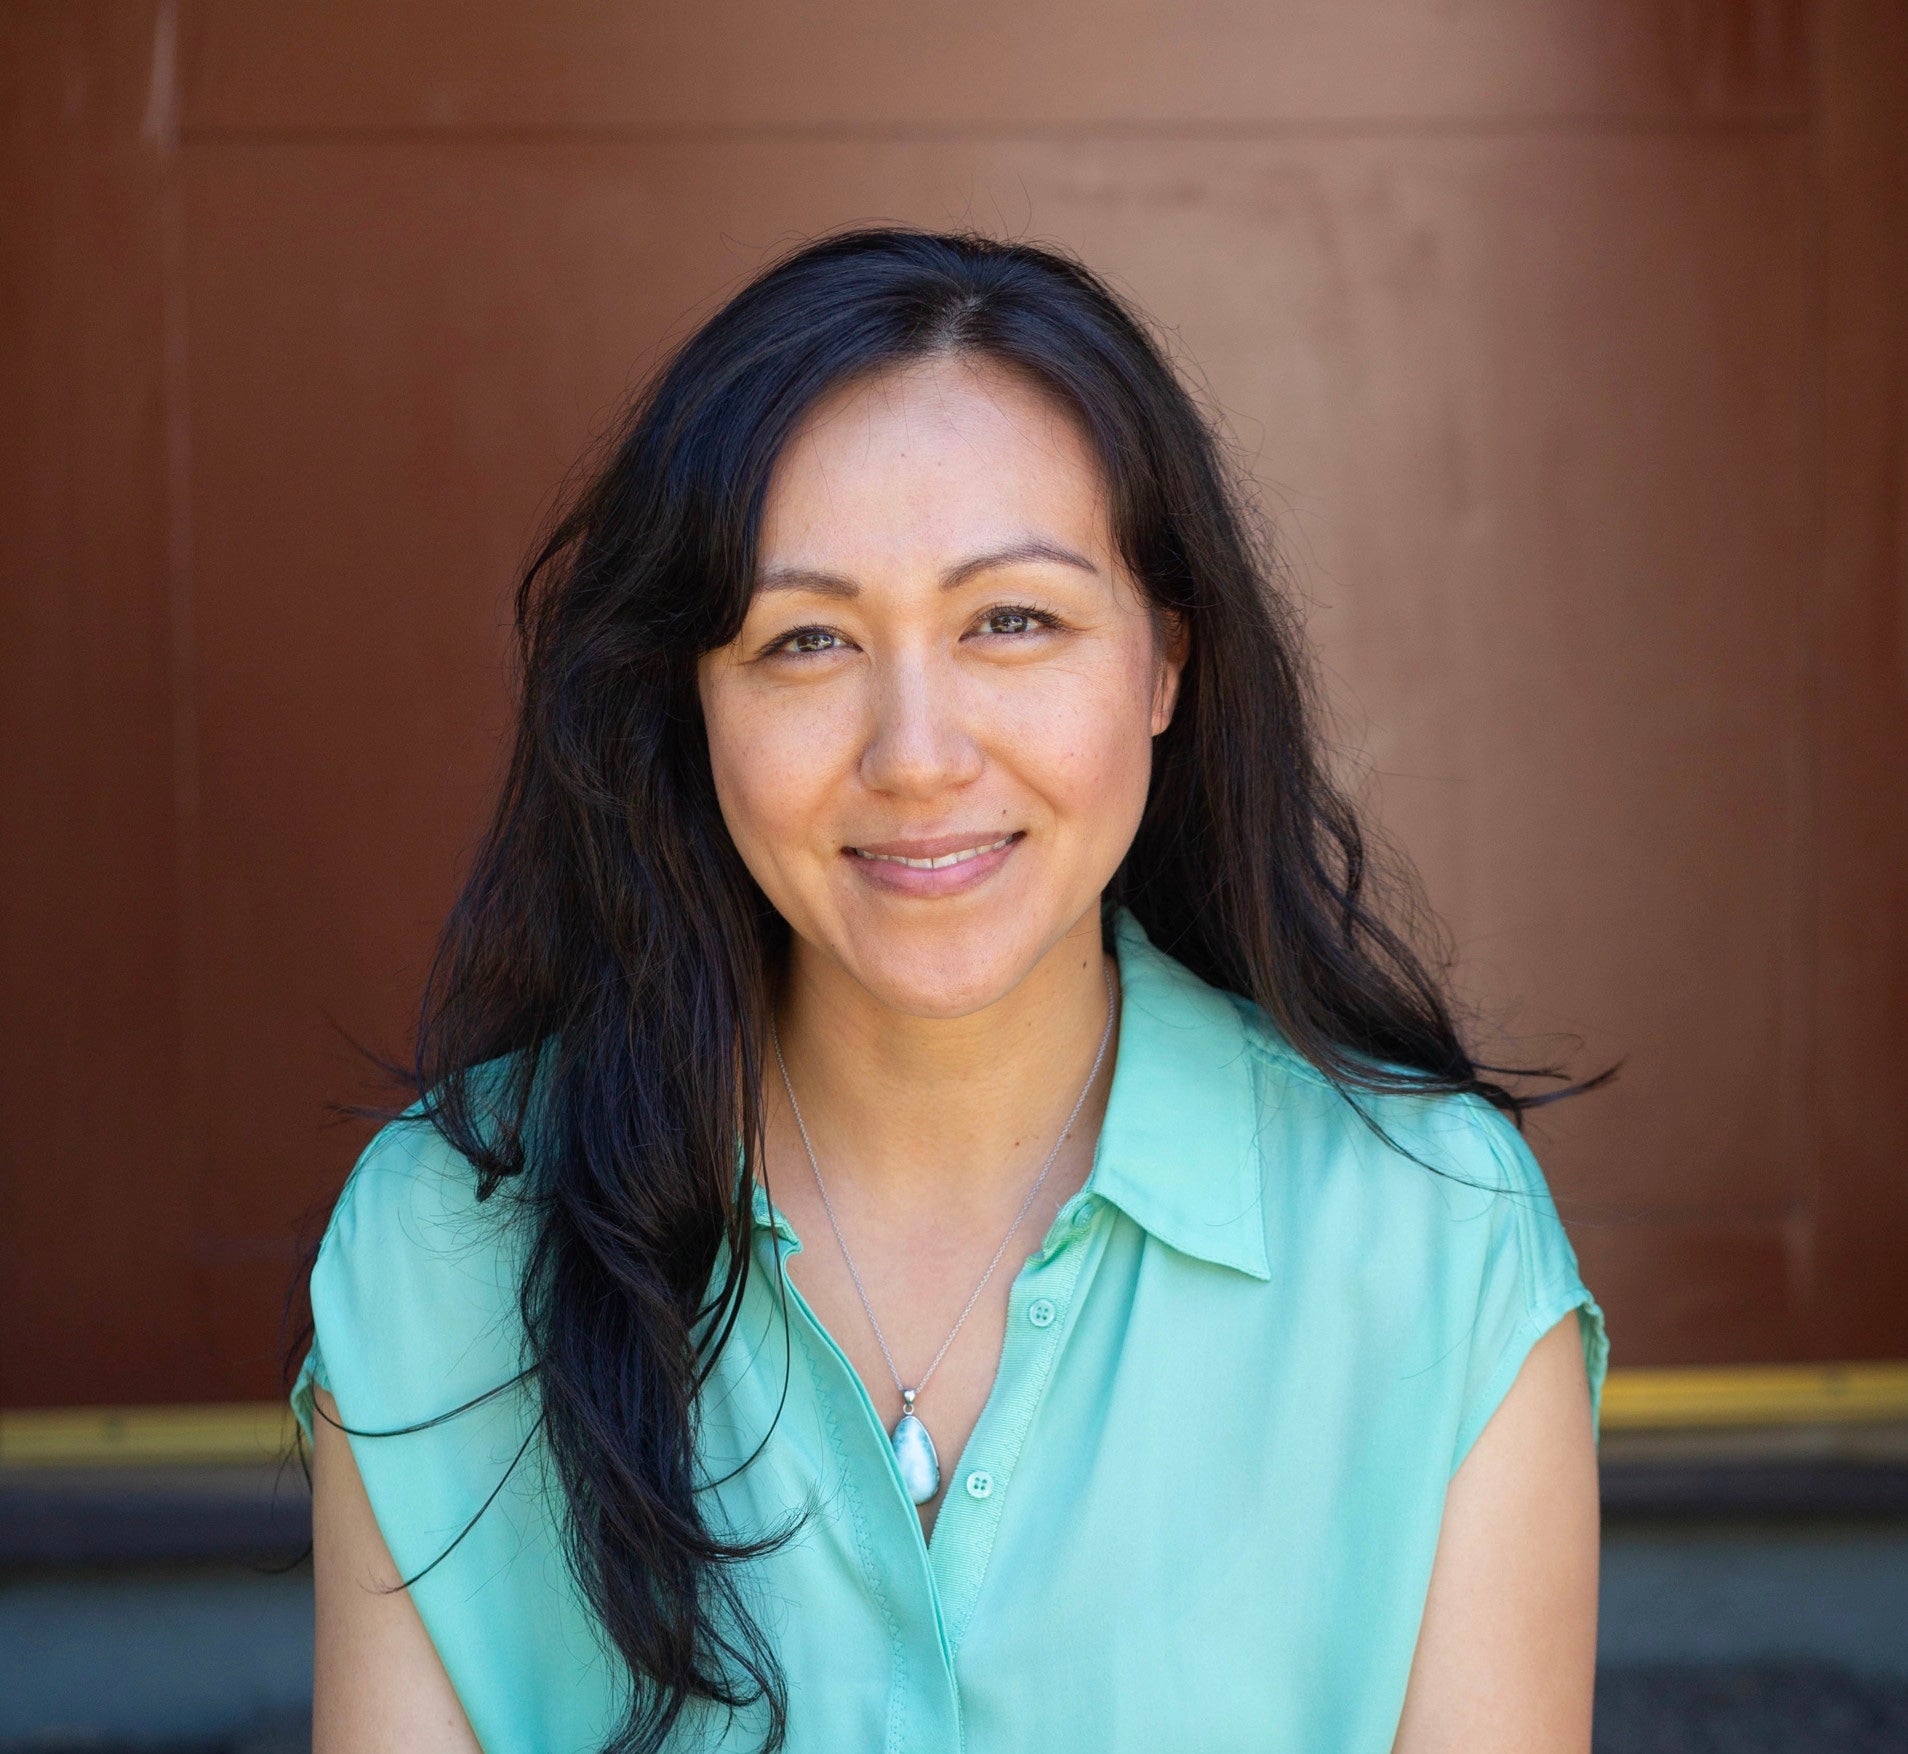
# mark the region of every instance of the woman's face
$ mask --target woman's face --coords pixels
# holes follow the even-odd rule
[[[817,406],[785,448],[772,478],[763,515],[757,588],[738,639],[701,661],[700,689],[720,807],[743,860],[798,938],[797,954],[826,957],[886,1006],[919,1016],[962,1017],[1006,995],[1096,904],[1136,832],[1148,791],[1151,740],[1169,721],[1182,659],[1116,554],[1101,470],[1071,412],[1025,377],[979,359],[945,355],[848,386]]]

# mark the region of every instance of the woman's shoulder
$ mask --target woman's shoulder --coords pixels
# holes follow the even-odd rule
[[[1478,1094],[1343,1090],[1284,1043],[1252,1007],[1246,1007],[1246,1036],[1257,1068],[1262,1184],[1276,1277],[1310,1287],[1322,1300],[1383,1330],[1429,1332],[1470,1360],[1465,1402],[1477,1411],[1465,1443],[1501,1396],[1530,1345],[1573,1310],[1578,1312],[1593,1399],[1600,1390],[1608,1349],[1602,1314],[1586,1285],[1546,1175],[1519,1125]]]
[[[1394,1199],[1403,1185],[1437,1193],[1436,1207],[1455,1214],[1477,1214],[1508,1200],[1549,1204],[1549,1185],[1519,1124],[1479,1093],[1362,1087],[1335,1080],[1294,1050],[1253,1002],[1229,994],[1238,1009],[1255,1068],[1262,1144],[1286,1162],[1323,1167],[1380,1197]]]
[[[1425,1089],[1409,1068],[1375,1065],[1370,1082],[1333,1077],[1299,1052],[1255,1001],[1208,981],[1154,945],[1130,913],[1121,913],[1117,935],[1125,992],[1121,1070],[1128,1056],[1146,1072],[1139,1111],[1150,1140],[1171,1137],[1189,1151],[1206,1150],[1219,1168],[1256,1147],[1262,1205],[1286,1212],[1288,1236],[1334,1238],[1341,1232],[1321,1220],[1335,1213],[1348,1220],[1344,1234],[1394,1242],[1404,1253],[1462,1252],[1472,1233],[1495,1222],[1525,1221],[1527,1228],[1560,1230],[1544,1175],[1515,1122],[1478,1094]],[[1122,1092],[1117,1071],[1110,1127]]]
[[[335,1396],[348,1426],[387,1427],[429,1419],[516,1376],[524,1366],[519,1299],[530,1236],[524,1197],[509,1181],[485,1195],[475,1163],[448,1140],[421,1104],[388,1122],[371,1139],[349,1174],[321,1241],[310,1281],[315,1357],[308,1376]]]
[[[521,1196],[509,1183],[483,1198],[477,1165],[453,1144],[420,1106],[381,1125],[357,1159],[335,1204],[319,1249],[317,1272],[410,1276],[441,1272],[492,1279],[523,1217]]]

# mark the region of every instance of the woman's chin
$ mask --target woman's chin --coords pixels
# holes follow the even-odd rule
[[[1034,923],[1045,917],[1044,910],[1003,901],[997,905],[889,907],[879,905],[847,910],[827,954],[880,1007],[906,1016],[952,1020],[977,1014],[1010,995],[1050,951],[1069,922],[1056,922],[1052,931],[1043,933]],[[961,899],[980,902],[978,890]]]

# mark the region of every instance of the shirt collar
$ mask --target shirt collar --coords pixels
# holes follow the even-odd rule
[[[1120,1036],[1109,1101],[1087,1190],[1111,1201],[1150,1233],[1179,1252],[1262,1279],[1270,1279],[1258,1137],[1257,1092],[1245,1023],[1237,1002],[1155,947],[1131,912],[1121,908],[1114,925],[1122,992]]]
[[[1120,974],[1121,1016],[1112,1087],[1086,1192],[1110,1200],[1149,1233],[1181,1253],[1265,1280],[1271,1277],[1264,1218],[1255,1083],[1244,1021],[1234,1000],[1155,947],[1131,911],[1121,908],[1115,919],[1115,952]],[[794,1244],[798,1239],[757,1183],[753,1190],[754,1221]]]

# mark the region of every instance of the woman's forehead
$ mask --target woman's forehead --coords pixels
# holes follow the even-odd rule
[[[1022,374],[972,356],[940,356],[846,386],[816,407],[779,457],[765,503],[759,551],[765,576],[777,567],[822,569],[845,550],[900,548],[912,554],[980,553],[1018,542],[1042,541],[1101,560],[1109,546],[1104,481],[1090,443],[1066,404]]]

